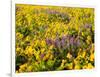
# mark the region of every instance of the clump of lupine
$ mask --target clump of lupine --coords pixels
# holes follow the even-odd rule
[[[66,70],[83,69],[90,69],[94,68],[94,9],[92,8],[75,8],[67,7],[47,6],[37,6],[27,5],[17,4],[16,7],[16,72],[18,73],[25,72],[29,72],[48,71]]]

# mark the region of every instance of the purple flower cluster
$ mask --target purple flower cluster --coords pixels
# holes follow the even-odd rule
[[[40,55],[40,57],[42,60],[45,55],[44,53]]]
[[[86,24],[85,23],[84,28],[92,28],[92,25],[90,24]]]
[[[52,15],[54,16],[52,17],[57,16],[56,18],[58,18],[62,21],[67,22],[69,22],[70,19],[68,15],[64,13],[59,12],[56,10],[47,9],[46,12],[47,14]]]
[[[55,42],[51,39],[47,38],[46,41],[46,43],[49,45],[51,45]]]
[[[57,37],[55,40],[50,39],[46,39],[47,46],[48,45],[54,45],[55,48],[58,48],[63,49],[70,48],[70,46],[74,46],[75,48],[79,46],[80,46],[80,41],[78,37],[74,38],[76,37],[69,35],[65,35],[67,36],[63,36],[60,38]]]
[[[47,14],[59,14],[59,12],[55,10],[48,9],[46,10]]]

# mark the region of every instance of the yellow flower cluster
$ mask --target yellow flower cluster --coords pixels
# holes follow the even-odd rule
[[[48,71],[63,70],[86,69],[90,69],[94,68],[94,59],[95,61],[94,54],[94,9],[92,8],[76,8],[68,7],[48,6],[42,6],[30,5],[20,4],[16,4],[16,73],[29,72]]]

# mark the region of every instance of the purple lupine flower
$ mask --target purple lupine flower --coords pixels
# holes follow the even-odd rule
[[[48,45],[52,45],[53,44],[53,40],[52,39],[48,39],[47,37],[46,42]]]
[[[76,45],[77,43],[77,46],[80,46],[80,40],[78,38]]]
[[[42,60],[43,58],[45,55],[46,54],[41,54],[40,57]]]
[[[66,48],[65,45],[66,45],[66,41],[67,37],[66,36],[62,36],[61,41],[61,43],[62,47]]]
[[[84,28],[91,28],[93,26],[90,24],[85,24]]]
[[[69,42],[70,42],[71,45],[75,44],[74,43],[74,37],[71,37]]]
[[[61,42],[61,46],[64,47],[65,45],[65,40],[62,39]]]
[[[67,34],[69,35],[66,35],[67,40],[69,40],[71,37],[71,35]]]
[[[60,40],[57,38],[55,41],[55,47],[61,48],[60,47]]]
[[[49,9],[46,10],[48,14],[57,14],[57,11]]]
[[[62,18],[65,18],[66,16],[67,15],[63,13],[61,14],[60,14]]]
[[[67,48],[71,45],[69,44],[71,43],[67,42]]]
[[[60,17],[65,18],[66,14],[62,13],[59,12],[55,10],[48,9],[45,11],[49,14],[53,14],[52,15],[56,14],[62,16]]]
[[[66,36],[62,36],[62,40],[64,40],[65,41],[67,37]]]

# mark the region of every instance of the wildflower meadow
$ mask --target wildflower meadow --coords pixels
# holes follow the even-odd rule
[[[95,63],[94,52],[95,54],[94,45],[95,47],[94,40],[94,29],[95,31],[94,22],[94,9],[92,8],[71,7],[57,6],[50,6],[36,5],[20,4],[16,4],[16,8],[15,13],[16,11],[15,17],[16,27],[15,25],[16,33],[15,31],[16,37],[16,52],[15,50],[16,55],[15,59],[16,63],[16,73],[33,72],[48,71],[52,71],[71,70],[77,70],[88,69],[92,69],[95,67]]]

